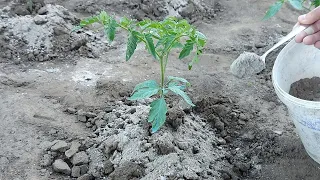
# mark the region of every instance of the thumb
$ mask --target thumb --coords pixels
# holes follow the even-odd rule
[[[317,8],[308,13],[309,14],[302,15],[298,17],[298,21],[302,24],[312,24],[318,20],[320,19],[320,7],[317,7]]]

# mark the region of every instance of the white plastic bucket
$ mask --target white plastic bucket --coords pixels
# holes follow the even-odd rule
[[[274,64],[272,72],[272,79],[275,91],[279,98],[288,108],[289,114],[297,129],[302,142],[306,150],[310,157],[320,164],[320,102],[303,100],[290,95],[289,92],[291,84],[303,78],[311,78],[315,76],[320,77],[320,50],[314,47],[296,43],[292,39],[279,54]]]

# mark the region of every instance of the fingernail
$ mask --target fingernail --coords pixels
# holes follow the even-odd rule
[[[306,16],[305,14],[298,17],[299,22],[300,21],[304,21]]]

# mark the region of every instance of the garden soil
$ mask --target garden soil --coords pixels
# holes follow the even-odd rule
[[[275,17],[268,21],[261,20],[271,1],[242,0],[238,1],[202,0],[186,1],[182,0],[168,1],[139,0],[121,1],[69,0],[63,1],[57,0],[33,1],[32,5],[26,5],[27,1],[16,1],[0,0],[0,168],[0,180],[97,179],[210,179],[225,180],[230,179],[315,180],[320,178],[319,165],[308,157],[289,117],[286,108],[278,99],[274,91],[271,80],[271,74],[273,63],[280,49],[272,53],[266,58],[267,68],[260,73],[243,79],[235,78],[229,71],[230,64],[244,51],[262,54],[291,30],[299,14],[304,13],[287,6]],[[182,100],[174,96],[168,98],[169,109],[166,123],[157,133],[151,134],[150,125],[147,121],[150,99],[134,102],[127,100],[135,84],[148,79],[159,80],[159,66],[145,51],[140,45],[129,62],[125,62],[126,34],[118,31],[114,42],[110,43],[105,39],[102,32],[96,32],[97,27],[70,32],[80,19],[93,14],[100,10],[106,10],[118,17],[125,15],[140,19],[147,18],[160,19],[168,15],[186,18],[208,37],[208,43],[199,63],[194,66],[192,71],[188,70],[188,60],[177,60],[178,51],[173,51],[170,57],[167,74],[186,78],[192,85],[187,91],[196,106],[192,108],[187,106]]]
[[[312,101],[319,101],[320,99],[320,94],[319,90],[320,82],[320,78],[318,77],[315,77],[311,78],[305,78],[298,81],[292,84],[289,93],[290,95],[297,97],[301,99]]]

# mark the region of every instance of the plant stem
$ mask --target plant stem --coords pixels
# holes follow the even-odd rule
[[[165,70],[164,60],[164,56],[163,55],[160,59],[160,63],[161,73],[161,83],[162,93],[163,95],[164,84]]]

